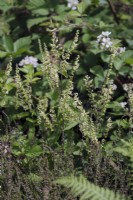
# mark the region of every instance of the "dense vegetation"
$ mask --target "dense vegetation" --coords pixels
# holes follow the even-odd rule
[[[92,200],[125,200],[133,198],[133,117],[133,32],[132,28],[133,24],[133,8],[131,0],[80,0],[0,0],[0,199],[5,200],[58,200],[62,199],[67,200],[87,199]]]

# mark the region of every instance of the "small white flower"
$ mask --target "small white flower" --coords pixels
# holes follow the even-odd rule
[[[114,85],[114,80],[111,79],[109,82],[110,86],[112,89],[112,90],[116,90],[117,89],[117,85],[115,83]]]
[[[114,52],[115,55],[118,55],[124,52],[125,52],[126,48],[124,47],[120,47],[114,50]]]
[[[122,108],[126,108],[125,107],[127,104],[127,102],[121,102],[120,105]]]
[[[108,37],[111,33],[112,32],[105,31],[107,32],[102,32],[102,36],[104,36]]]
[[[78,2],[79,4],[78,0],[67,0],[68,4],[66,5],[73,10],[76,10],[77,8]]]
[[[19,66],[29,65],[29,64],[34,66],[36,68],[38,66],[38,62],[37,58],[36,58],[32,56],[26,56],[25,58],[20,61]]]
[[[128,85],[127,84],[123,84],[123,87],[125,91],[128,91]]]
[[[113,90],[116,90],[117,89],[117,85],[115,84],[113,84],[112,87]]]

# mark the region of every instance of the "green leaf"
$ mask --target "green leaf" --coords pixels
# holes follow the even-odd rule
[[[29,50],[29,46],[31,43],[31,38],[29,35],[28,37],[24,37],[19,39],[16,41],[15,40],[14,47],[14,52],[18,52],[17,51],[22,49],[23,48],[28,47]]]
[[[33,74],[34,73],[34,69],[33,65],[27,64],[29,65],[24,65],[23,68],[20,68],[20,72],[21,71],[27,74]]]
[[[76,11],[73,10],[68,13],[70,17],[71,16],[75,17],[78,16],[76,17],[80,16],[80,13]]]
[[[8,52],[0,51],[0,58],[2,58],[6,57],[7,53]]]
[[[89,42],[90,38],[90,35],[87,33],[83,35],[82,38],[83,42],[85,43]]]
[[[28,137],[30,140],[34,138],[35,134],[35,127],[30,127],[28,134]]]
[[[7,52],[12,52],[13,50],[13,41],[11,37],[6,35],[3,36],[3,41],[4,45],[3,45]]]
[[[125,200],[125,198],[121,195],[110,190],[108,188],[100,187],[90,182],[85,178],[81,175],[77,177],[76,177],[72,175],[68,177],[62,177],[55,181],[55,183],[59,184],[71,189],[71,191],[75,197],[80,197],[80,200],[88,200],[86,199],[95,200]]]
[[[124,52],[125,53],[120,54],[121,59],[124,61],[127,59],[132,57],[133,55],[133,50],[128,50]]]
[[[97,76],[97,77],[102,78],[104,77],[104,71],[102,67],[98,65],[99,66],[95,66],[90,69],[90,72]]]
[[[91,0],[91,3],[95,5],[98,5],[99,4],[99,0]]]
[[[44,0],[38,0],[40,1],[36,0],[29,0],[27,7],[29,9],[36,9],[36,8],[44,6]]]
[[[125,76],[123,75],[128,74],[129,70],[130,72],[130,67],[128,66],[122,66],[119,71],[119,74]]]
[[[82,3],[79,3],[77,7],[80,14],[81,13],[82,14],[83,12],[84,14],[84,12],[87,7],[86,3],[84,2],[80,2]]]
[[[121,54],[115,58],[113,64],[114,62],[114,66],[117,70],[121,70],[120,69],[122,66],[124,62],[127,62],[125,61],[133,56],[133,51],[131,50],[129,50]]]
[[[128,58],[125,60],[125,64],[126,63],[130,65],[132,65],[133,63],[133,58]]]
[[[117,56],[114,60],[113,64],[114,64],[115,69],[120,70],[120,69],[122,66],[123,60],[118,57]]]
[[[26,150],[26,156],[31,157],[35,157],[40,155],[43,151],[41,147],[42,146],[36,145],[32,147],[28,150]]]
[[[3,10],[5,12],[12,8],[12,4],[8,1],[3,0],[5,1],[0,1],[0,10]]]
[[[33,78],[31,82],[34,83],[35,83],[42,78],[35,77],[37,78]]]
[[[110,61],[110,56],[109,55],[105,53],[101,53],[101,57],[103,61],[109,63]]]
[[[133,69],[130,73],[130,77],[133,78]]]
[[[24,118],[30,115],[29,114],[28,112],[19,112],[19,114],[15,114],[15,116],[14,117],[19,119]]]
[[[41,18],[37,18],[31,19],[27,21],[27,26],[29,30],[32,26],[37,25],[42,22],[43,22],[48,18],[44,17],[39,17]]]
[[[41,15],[44,16],[49,14],[47,13],[49,13],[47,9],[41,8],[40,9],[36,9],[32,11],[33,15]]]
[[[67,125],[66,126],[64,130],[64,131],[69,130],[76,126],[78,123],[77,121],[73,122],[72,122]]]

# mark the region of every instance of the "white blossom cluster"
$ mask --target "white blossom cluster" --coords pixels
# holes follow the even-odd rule
[[[113,54],[118,55],[124,52],[125,52],[126,48],[124,47],[120,47],[116,48],[113,46],[113,42],[111,41],[110,36],[111,32],[105,31],[106,32],[102,32],[97,38],[97,43],[99,44],[100,48],[104,50],[108,50],[110,49]]]
[[[34,69],[35,68],[38,66],[38,62],[37,58],[36,58],[32,56],[26,56],[25,58],[20,61],[19,66],[30,65],[28,64],[33,65]]]
[[[73,10],[76,10],[77,8],[78,2],[79,4],[78,0],[67,0],[68,4],[66,5]]]
[[[111,45],[113,44],[109,36],[111,33],[112,32],[105,31],[107,32],[103,32],[97,37],[97,41],[100,46],[101,49],[108,49],[113,46]]]

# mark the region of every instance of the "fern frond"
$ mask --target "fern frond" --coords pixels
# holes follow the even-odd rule
[[[73,176],[65,177],[61,178],[54,182],[56,183],[64,186],[71,189],[72,193],[76,196],[80,196],[80,200],[87,200],[85,199],[92,200],[125,200],[125,198],[119,194],[112,191],[106,188],[102,188],[98,186],[94,185],[96,184],[91,183],[85,178],[81,175],[78,177],[76,177],[72,175]]]

